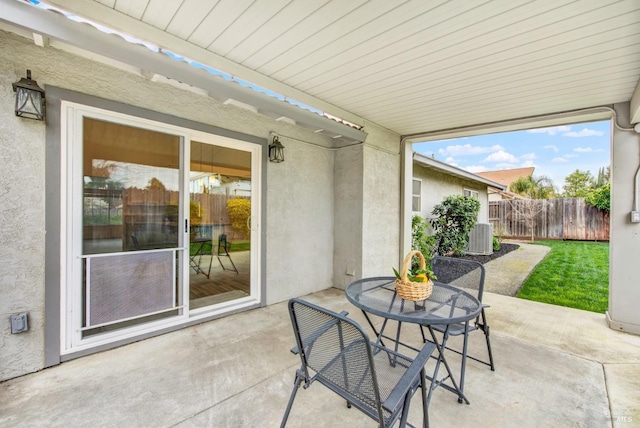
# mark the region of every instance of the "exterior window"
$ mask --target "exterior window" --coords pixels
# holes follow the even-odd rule
[[[467,189],[465,187],[464,192],[464,196],[469,196],[477,200],[479,199],[479,192],[475,190]]]
[[[412,212],[421,212],[421,187],[422,181],[418,179],[413,179],[412,186]]]

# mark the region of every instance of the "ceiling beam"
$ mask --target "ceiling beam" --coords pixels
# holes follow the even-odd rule
[[[222,71],[295,100],[335,115],[352,123],[363,126],[364,122],[363,118],[343,109],[283,83],[279,81],[198,46],[153,26],[131,17],[95,1],[79,0],[47,0],[47,3],[61,8],[84,18],[129,35],[154,44],[166,49]]]
[[[640,80],[635,89],[631,99],[630,106],[630,123],[633,124],[640,123]]]
[[[262,110],[268,110],[302,123],[330,131],[356,141],[365,141],[366,133],[281,100],[228,80],[192,66],[184,62],[173,59],[164,54],[154,52],[141,45],[130,43],[119,37],[100,32],[93,27],[72,21],[62,15],[12,0],[0,0],[0,20],[69,44],[78,48],[110,58],[208,91],[217,98],[230,98]]]
[[[33,33],[33,37],[34,43],[38,46],[43,47],[47,47],[49,44],[48,37],[46,37],[42,35],[37,33]]]

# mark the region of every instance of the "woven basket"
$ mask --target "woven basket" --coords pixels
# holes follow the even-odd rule
[[[418,255],[420,262],[420,269],[426,269],[426,264],[425,259],[422,253],[415,250],[408,253],[404,260],[403,266],[400,274],[401,278],[395,280],[396,290],[400,297],[406,300],[414,301],[425,300],[431,295],[433,288],[433,282],[429,279],[425,282],[413,282],[408,280],[408,273],[411,262],[414,255]]]

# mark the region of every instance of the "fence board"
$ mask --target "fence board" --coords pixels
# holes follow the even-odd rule
[[[560,199],[536,200],[494,201],[489,203],[489,220],[493,225],[495,230],[503,229],[505,236],[513,238],[530,239],[531,233],[528,218],[533,217],[534,235],[536,239],[594,240],[601,241],[608,241],[610,229],[608,213],[586,205],[583,198],[562,198]]]

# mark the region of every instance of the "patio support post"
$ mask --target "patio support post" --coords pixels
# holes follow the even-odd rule
[[[624,131],[612,125],[611,168],[610,255],[609,288],[609,307],[606,315],[609,328],[640,335],[640,313],[637,309],[640,305],[640,288],[637,284],[638,273],[637,268],[640,251],[640,223],[632,223],[630,214],[633,209],[635,176],[640,164],[640,135],[632,131]],[[614,104],[619,126],[630,128],[629,120],[630,103]]]

